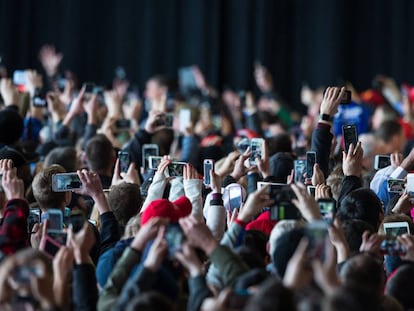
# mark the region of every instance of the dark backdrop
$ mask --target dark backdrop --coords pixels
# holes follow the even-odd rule
[[[156,73],[176,74],[177,67],[198,63],[212,85],[221,88],[227,85],[238,89],[253,88],[252,70],[254,61],[258,60],[271,69],[277,90],[294,105],[298,106],[298,96],[301,83],[306,80],[312,87],[334,83],[342,78],[351,80],[360,89],[368,88],[374,74],[382,73],[394,76],[399,81],[414,82],[413,71],[414,40],[412,40],[414,27],[414,0],[193,0],[0,0],[0,54],[4,54],[9,70],[40,67],[37,57],[40,46],[50,42],[65,54],[61,69],[72,68],[81,80],[91,80],[101,84],[110,81],[117,65],[125,66],[129,78],[143,89],[146,78]]]

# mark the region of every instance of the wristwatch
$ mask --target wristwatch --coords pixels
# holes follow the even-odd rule
[[[333,121],[333,117],[327,114],[320,114],[320,120],[327,121],[327,122],[331,122]]]

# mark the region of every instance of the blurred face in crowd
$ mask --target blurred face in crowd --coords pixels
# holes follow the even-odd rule
[[[165,95],[167,90],[166,89],[164,86],[160,86],[155,80],[151,79],[146,83],[145,96],[151,101],[161,101]]]

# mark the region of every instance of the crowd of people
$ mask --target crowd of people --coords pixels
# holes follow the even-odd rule
[[[0,310],[364,310],[414,310],[413,284],[410,273],[414,273],[414,226],[411,212],[414,202],[410,188],[410,171],[414,170],[414,89],[406,84],[399,87],[392,78],[381,76],[374,77],[372,88],[360,93],[349,83],[343,86],[302,87],[301,99],[308,112],[303,116],[280,96],[266,67],[257,63],[253,73],[260,95],[228,88],[220,92],[208,83],[198,67],[185,68],[178,84],[163,75],[154,75],[147,80],[144,94],[138,94],[121,67],[117,69],[112,85],[102,87],[92,83],[79,84],[74,73],[58,71],[64,55],[48,44],[40,49],[39,59],[44,71],[24,70],[11,75],[1,67],[0,154],[1,189],[0,197]],[[358,132],[350,143],[342,128],[351,124]],[[306,158],[314,155],[314,164]]]

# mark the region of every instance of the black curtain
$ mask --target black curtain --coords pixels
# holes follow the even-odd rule
[[[254,61],[259,61],[269,68],[273,75],[276,88],[294,107],[299,108],[299,91],[301,84],[305,81],[314,87],[322,85],[335,84],[344,79],[352,81],[359,90],[369,88],[373,76],[379,73],[391,75],[399,82],[414,82],[413,71],[414,40],[411,39],[414,32],[414,1],[410,0],[173,0],[0,0],[0,51],[10,72],[16,69],[41,68],[37,57],[39,49],[44,43],[52,43],[65,54],[61,69],[72,69],[82,81],[94,81],[100,84],[111,82],[116,65],[125,66],[129,78],[143,90],[147,78],[156,73],[163,73],[174,76],[180,66],[198,64],[211,84],[219,88],[230,86],[236,89],[254,89],[252,73]]]

